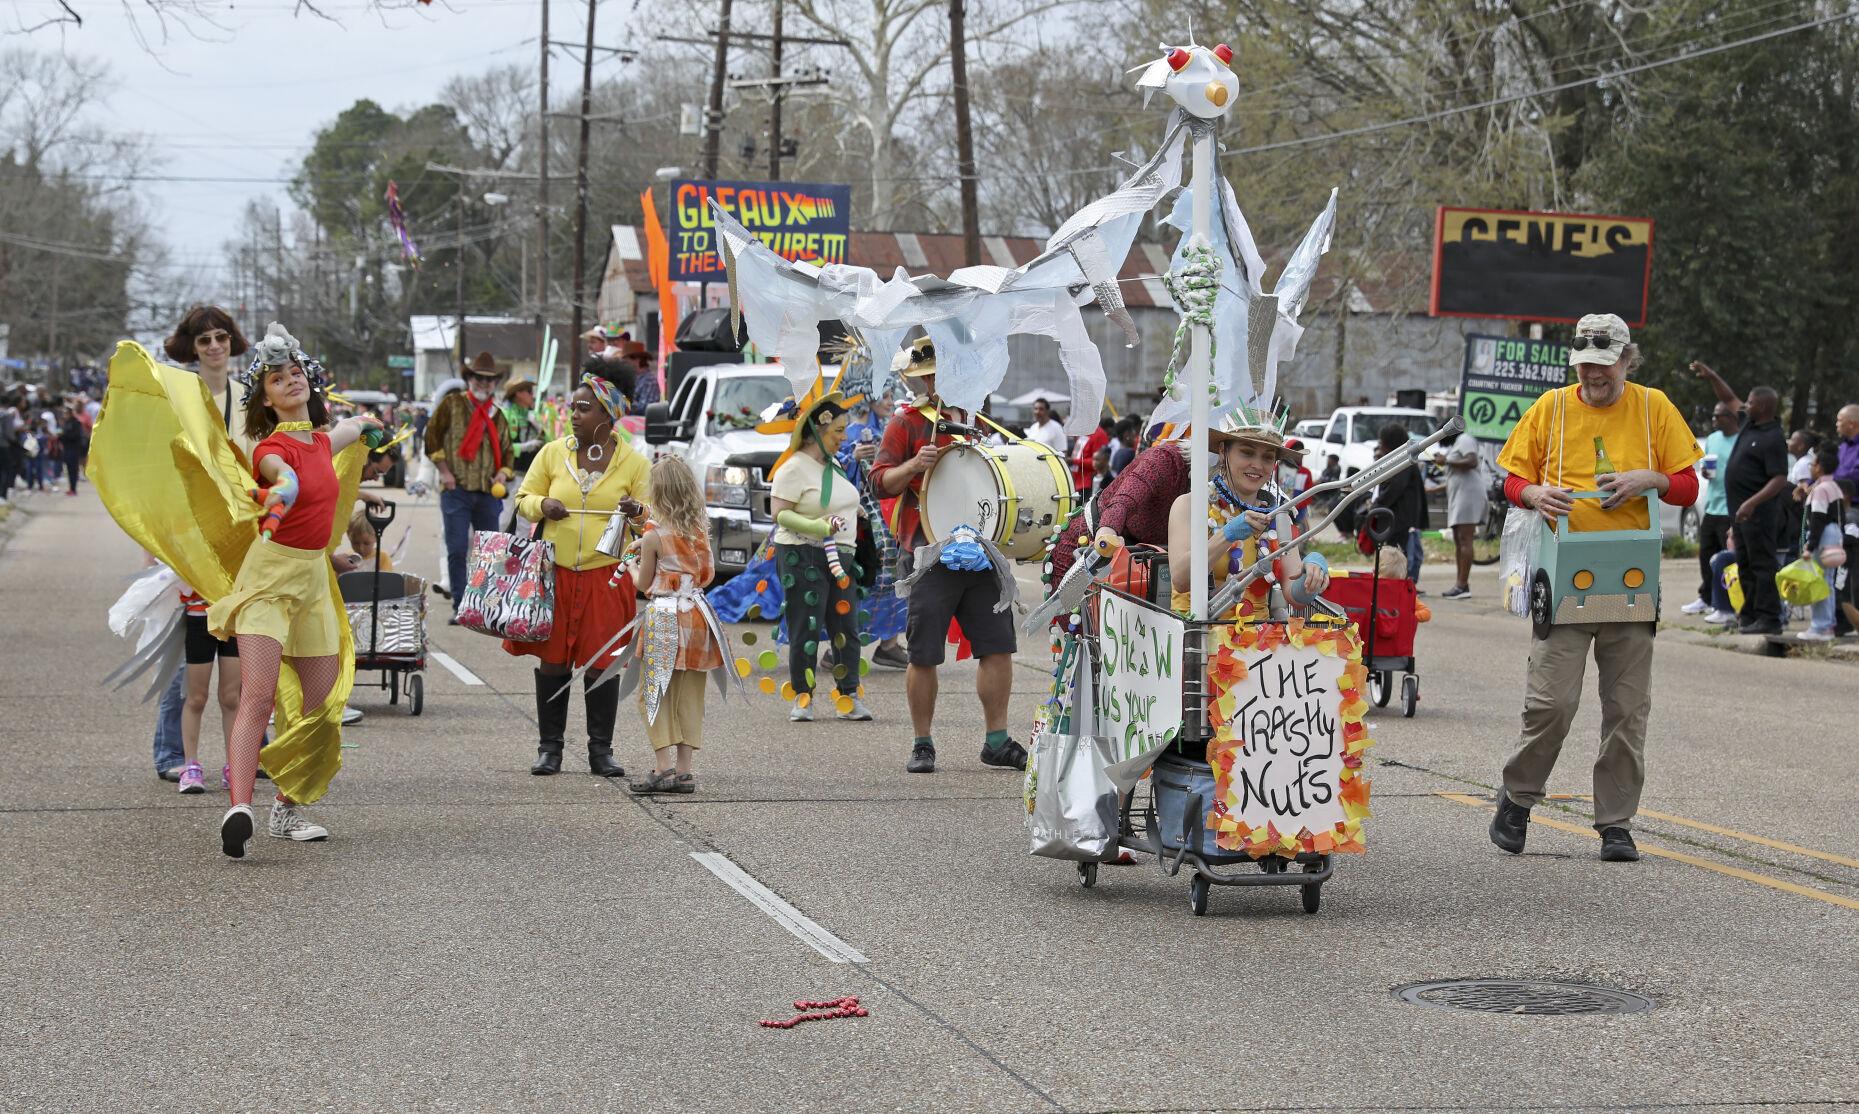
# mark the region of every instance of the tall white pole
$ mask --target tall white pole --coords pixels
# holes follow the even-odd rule
[[[1188,388],[1191,393],[1190,467],[1191,471],[1191,575],[1190,606],[1191,618],[1198,621],[1208,620],[1209,571],[1208,554],[1210,482],[1208,460],[1210,405],[1208,390],[1211,376],[1211,334],[1208,327],[1193,325],[1188,370]],[[1193,141],[1191,177],[1192,215],[1192,238],[1202,244],[1211,243],[1214,149],[1213,126],[1201,127]]]

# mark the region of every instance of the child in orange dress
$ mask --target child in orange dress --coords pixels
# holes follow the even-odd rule
[[[681,459],[667,454],[652,464],[647,494],[652,520],[637,546],[631,569],[633,585],[647,596],[634,638],[642,668],[641,708],[655,760],[655,771],[630,787],[636,793],[694,793],[697,787],[691,759],[702,743],[706,672],[722,669],[728,657],[727,638],[703,591],[714,576],[704,499],[691,468]]]

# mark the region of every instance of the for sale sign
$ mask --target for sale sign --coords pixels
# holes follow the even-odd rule
[[[1461,413],[1468,432],[1481,441],[1504,443],[1522,415],[1539,396],[1570,381],[1567,346],[1547,341],[1473,334],[1467,335],[1461,387]]]
[[[771,182],[675,180],[672,187],[673,223],[670,248],[669,277],[675,281],[728,281],[708,202],[713,201],[783,259],[821,265],[847,263],[851,201],[850,185]]]

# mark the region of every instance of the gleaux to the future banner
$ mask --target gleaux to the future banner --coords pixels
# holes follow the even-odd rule
[[[679,179],[672,183],[673,228],[671,235],[670,278],[677,281],[727,281],[709,207],[711,199],[783,259],[823,265],[847,263],[852,187],[842,184],[696,180]]]
[[[1442,207],[1437,211],[1431,313],[1435,316],[1461,316],[1572,323],[1588,313],[1616,313],[1635,328],[1644,323],[1650,275],[1654,222],[1646,218]]]

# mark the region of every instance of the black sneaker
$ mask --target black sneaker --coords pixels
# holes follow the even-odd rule
[[[1531,809],[1511,803],[1506,792],[1501,790],[1497,799],[1497,809],[1488,829],[1491,841],[1499,848],[1513,854],[1520,854],[1524,851]]]
[[[873,664],[890,668],[901,669],[907,668],[909,663],[907,654],[900,648],[881,646],[873,652],[871,659]]]
[[[981,761],[987,765],[1025,771],[1028,754],[1022,746],[1010,738],[998,749],[984,745],[981,752]]]
[[[1779,635],[1783,633],[1783,628],[1780,624],[1772,622],[1743,623],[1739,628],[1739,634],[1746,635],[1760,635],[1764,636]]]
[[[913,746],[912,753],[905,767],[907,772],[916,773],[930,773],[935,771],[935,750],[933,745],[928,743],[918,743]]]
[[[157,771],[158,777],[162,781],[174,783],[179,781],[185,764]]]
[[[1602,829],[1600,858],[1604,861],[1617,862],[1627,862],[1638,861],[1641,856],[1628,829],[1619,825]]]
[[[1442,592],[1441,598],[1448,600],[1468,598],[1472,593],[1468,586],[1460,586],[1456,585]]]

